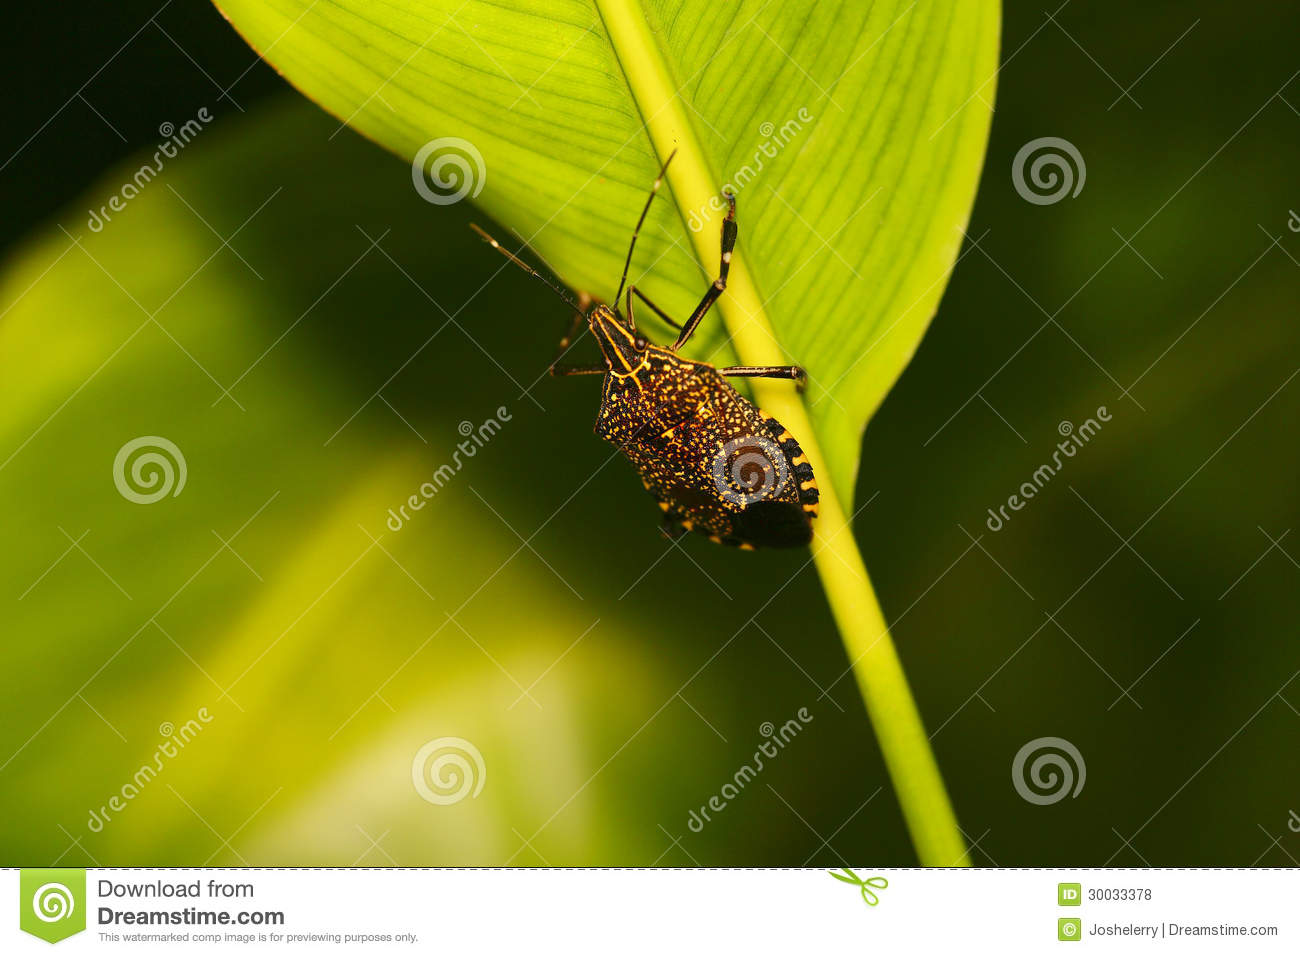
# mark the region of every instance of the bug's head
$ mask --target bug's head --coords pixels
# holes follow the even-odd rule
[[[597,305],[587,315],[590,330],[598,343],[606,361],[612,371],[621,374],[631,373],[644,364],[648,345],[645,339],[621,320],[614,311],[605,305]]]

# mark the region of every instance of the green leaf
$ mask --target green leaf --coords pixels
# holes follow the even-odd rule
[[[624,0],[566,3],[405,0],[399,3],[222,0],[218,3],[249,43],[325,109],[408,161],[434,138],[467,139],[483,160],[467,160],[475,201],[520,236],[568,283],[599,298],[614,294],[632,225],[661,159],[675,146],[681,151],[668,175],[674,202],[655,204],[638,246],[631,276],[660,306],[683,318],[709,283],[717,258],[717,195],[727,183],[738,193],[741,240],[731,286],[721,303],[732,341],[746,362],[794,361],[810,372],[807,400],[831,481],[843,502],[852,502],[862,428],[911,357],[938,303],[969,215],[988,132],[999,23],[996,0],[750,3],[723,5],[697,0],[640,4]],[[696,355],[724,363],[733,357],[723,323],[709,321],[692,347]]]
[[[753,380],[755,399],[796,435],[822,481],[821,515],[814,528],[813,555],[918,853],[926,864],[957,864],[968,858],[920,717],[852,534],[850,514],[861,430],[913,353],[939,299],[969,214],[988,131],[999,15],[995,0],[920,2],[749,4],[727,7],[698,0],[644,5],[628,0],[567,3],[408,2],[388,4],[234,0],[226,8],[252,45],[324,108],[414,163],[416,191],[437,205],[469,195],[528,242],[568,284],[601,298],[612,294],[631,218],[662,160],[676,154],[666,176],[672,201],[654,205],[631,277],[671,314],[683,315],[713,276],[723,189],[739,193],[743,238],[716,321],[693,348],[716,362],[735,354],[746,364],[799,363],[814,383],[803,401],[784,383]]]
[[[387,159],[352,135],[319,149],[332,126],[316,109],[294,101],[213,126],[96,231],[86,220],[153,158],[148,153],[109,173],[54,225],[29,239],[0,275],[0,483],[4,627],[0,671],[11,676],[0,715],[0,814],[25,826],[5,830],[8,859],[139,865],[348,864],[504,862],[555,808],[565,810],[533,845],[552,862],[652,860],[663,851],[650,821],[641,836],[616,824],[647,790],[648,771],[601,782],[609,803],[578,793],[607,759],[681,683],[660,662],[663,643],[634,594],[588,634],[598,614],[568,591],[492,510],[533,530],[572,490],[572,473],[558,468],[518,481],[521,466],[596,443],[582,428],[555,435],[497,367],[439,314],[425,294],[467,298],[486,272],[462,222],[432,233],[400,177],[384,177]],[[488,783],[479,796],[443,808],[422,800],[412,785],[412,759],[429,739],[463,736],[483,753]],[[141,505],[120,494],[113,469],[118,450],[140,436],[163,436],[181,451],[188,473],[180,493]],[[457,453],[462,421],[481,422],[507,401],[512,420],[398,533],[386,519]],[[655,766],[678,766],[679,742],[671,737],[644,758]],[[586,560],[547,540],[547,561],[569,572]],[[488,296],[476,300],[495,323],[508,315],[509,302]],[[696,796],[683,788],[656,809],[675,816]],[[202,728],[179,750],[162,726]],[[623,588],[640,567],[601,579],[602,588]],[[505,345],[496,361],[526,367]],[[602,695],[617,674],[619,696]]]

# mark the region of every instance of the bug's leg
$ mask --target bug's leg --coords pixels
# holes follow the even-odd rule
[[[655,500],[663,514],[660,529],[664,537],[672,540],[680,537],[685,534],[690,525],[684,523],[683,517],[674,509],[671,503],[663,498],[651,486],[643,476],[642,483],[646,490]]]
[[[623,292],[637,239],[654,198],[661,186],[665,172],[676,153],[675,148],[665,161],[656,177],[634,230],[629,246],[622,275],[618,289],[612,301],[617,304]]]
[[[566,334],[561,339],[551,363],[552,370],[569,348],[577,334],[580,326],[584,318],[583,314],[575,314]]]
[[[558,370],[570,368],[586,368],[584,367],[560,366],[560,361],[564,356],[572,343],[584,318],[583,314],[575,314],[567,332],[560,341],[549,367],[549,373],[553,376],[575,374],[586,374],[581,372],[564,372]],[[604,371],[604,367],[600,366],[600,371]]]
[[[678,517],[666,513],[661,520],[660,531],[663,537],[670,540],[678,539],[685,535],[687,530]]]
[[[734,195],[726,193],[729,208],[721,228],[721,253],[719,274],[704,295],[694,311],[683,326],[677,339],[672,348],[676,351],[691,338],[700,322],[713,304],[725,290],[731,261],[737,237],[737,226],[735,218],[736,201]]]
[[[718,370],[723,376],[759,378],[788,379],[796,382],[798,390],[802,391],[806,387],[807,377],[806,372],[799,366],[734,366]]]
[[[666,323],[679,330],[683,327],[641,292],[639,288],[634,285],[629,287],[627,298],[627,311],[630,322],[632,315],[632,303],[631,298],[634,294],[662,320]]]
[[[567,365],[552,364],[549,369],[550,376],[559,377],[602,374],[608,373],[608,367],[604,365],[571,366]]]

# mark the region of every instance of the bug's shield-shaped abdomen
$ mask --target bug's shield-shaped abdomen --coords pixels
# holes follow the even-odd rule
[[[817,487],[810,467],[795,440],[782,426],[739,394],[712,366],[660,355],[639,375],[622,379],[607,377],[596,433],[620,447],[638,470],[647,489],[655,496],[664,514],[666,531],[695,530],[719,542],[741,547],[798,547],[811,542],[811,521],[817,510]]]

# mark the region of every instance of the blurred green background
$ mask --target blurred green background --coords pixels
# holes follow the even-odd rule
[[[591,434],[597,385],[542,377],[565,318],[545,292],[515,274],[487,283],[499,264],[467,233],[470,206],[430,207],[412,191],[409,167],[345,130],[285,86],[204,2],[23,7],[5,41],[11,88],[0,170],[5,258],[0,284],[0,488],[4,514],[0,859],[7,864],[910,864],[914,857],[816,578],[801,554],[740,555],[694,540],[668,545],[631,470]],[[1297,497],[1300,333],[1297,323],[1300,13],[1272,5],[1069,3],[1007,5],[992,141],[966,247],[929,336],[865,436],[857,530],[978,864],[1293,865],[1300,852],[1287,815],[1300,808]],[[181,494],[144,506],[119,495],[112,472],[118,449],[137,436],[165,436],[183,451],[188,474]],[[1026,202],[1011,181],[1020,147],[1044,135],[1068,139],[1087,163],[1080,194],[1049,206]],[[1011,781],[1017,751],[1046,735],[1068,739],[1087,765],[1078,795],[1044,806],[1024,800]],[[422,799],[411,766],[424,744],[447,736],[474,743],[482,792],[446,807]],[[181,124],[204,106],[217,118],[99,233],[86,223],[156,147],[161,123]],[[1080,423],[1104,404],[1113,418],[1022,512],[994,533],[984,519],[1053,455],[1061,422]],[[400,532],[385,528],[386,516],[453,455],[463,421],[476,427],[505,406],[510,420]],[[688,818],[754,757],[764,722],[787,722],[805,706],[814,720],[699,833]],[[91,819],[146,763],[163,766],[100,827]],[[154,761],[160,742],[203,710],[211,718],[177,754]]]

